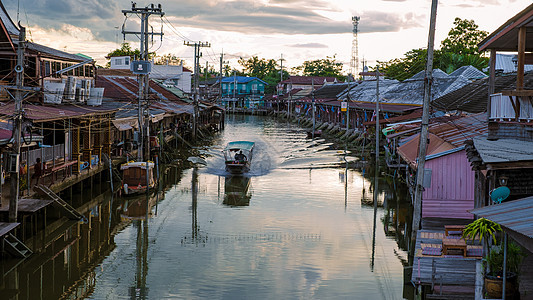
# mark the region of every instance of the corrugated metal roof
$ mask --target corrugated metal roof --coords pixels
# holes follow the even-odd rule
[[[517,67],[514,61],[512,60],[517,60],[517,55],[510,55],[497,53],[496,56],[496,62],[495,69],[496,71],[500,71],[503,73],[516,73],[517,71]],[[525,72],[532,71],[533,69],[533,65],[524,65],[524,70]]]
[[[432,73],[434,79],[435,78],[448,78],[449,76],[448,74],[439,69],[434,69]],[[410,78],[405,80],[405,81],[416,80],[424,80],[425,76],[425,70],[422,70]]]
[[[442,110],[449,111],[458,110],[473,113],[486,112],[488,96],[488,78],[487,78],[477,80],[449,93],[440,96],[432,102],[432,106]],[[501,76],[496,76],[495,81],[495,93],[498,93],[504,90],[512,90],[516,89],[516,74],[506,74]],[[524,87],[527,89],[533,89],[533,72],[527,72],[524,76]]]
[[[465,141],[487,133],[488,129],[484,121],[486,118],[486,114],[475,114],[463,117],[452,116],[440,117],[432,119],[428,129],[430,142],[428,146],[426,159],[434,157],[442,152],[465,146]],[[398,151],[404,160],[414,166],[418,151],[419,129],[418,125],[415,130],[412,123],[405,132],[411,135],[399,142],[402,146],[398,147]],[[394,134],[388,135],[388,138],[393,138],[404,133],[402,131]]]
[[[507,21],[478,44],[479,50],[481,52],[490,49],[494,49],[500,51],[517,51],[518,47],[518,32],[519,28],[524,27],[526,28],[525,45],[525,51],[528,52],[533,51],[533,31],[529,30],[533,27],[533,3],[526,8],[511,18]]]
[[[95,107],[91,106],[61,105],[59,106],[46,106],[24,103],[22,106],[24,111],[25,117],[32,120],[41,122],[55,120],[80,117],[85,116],[112,113],[118,109],[116,108],[103,105]],[[10,103],[0,107],[0,115],[4,115],[9,116],[13,115],[15,103]]]
[[[464,76],[464,77],[472,79],[485,78],[487,77],[487,75],[481,71],[474,67],[470,65],[466,66],[463,66],[450,73],[450,77]]]
[[[473,140],[476,151],[478,152],[484,163],[499,163],[506,162],[529,161],[533,161],[533,141],[522,141],[513,139],[509,139],[487,140],[487,136],[480,136],[473,139]]]
[[[470,211],[472,213],[480,217],[486,218],[514,231],[522,234],[530,238],[533,238],[533,197],[529,197],[518,200],[511,201],[475,209]]]
[[[56,57],[58,57],[66,59],[73,61],[80,62],[86,61],[87,59],[78,55],[69,53],[55,49],[42,45],[31,42],[26,42],[26,46],[28,49],[36,51],[41,53],[42,54],[47,54]],[[14,41],[15,44],[18,44],[18,41]]]
[[[17,36],[19,35],[19,30],[15,23],[13,22],[4,6],[2,2],[0,0],[0,7],[1,5],[0,14],[0,18],[7,30],[10,35]]]
[[[256,77],[237,76],[232,76],[230,77],[223,77],[222,80],[223,83],[232,83],[236,81],[238,83],[246,83],[255,80],[259,81],[265,84],[267,84],[266,82]]]
[[[280,84],[290,83],[294,84],[313,85],[311,84],[318,85],[316,86],[321,85],[325,83],[332,83],[337,82],[337,78],[333,77],[311,76],[290,76],[289,78],[279,83]]]

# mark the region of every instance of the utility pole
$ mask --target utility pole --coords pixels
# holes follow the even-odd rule
[[[314,84],[314,78],[312,78],[312,117],[313,121],[312,122],[313,126],[312,133],[312,139],[316,138],[315,137],[316,122],[315,117],[315,101]]]
[[[208,63],[206,60],[206,67],[204,73],[204,84],[205,92],[204,94],[205,100],[209,101],[209,97],[208,80]]]
[[[431,93],[431,86],[433,82],[432,74],[433,70],[434,41],[435,37],[435,30],[436,16],[438,0],[432,0],[430,27],[428,38],[427,61],[424,85],[425,89],[424,96],[421,130],[419,141],[419,148],[416,183],[412,230],[411,241],[416,240],[417,232],[419,230],[421,217],[423,185],[428,138],[429,116],[429,109]]]
[[[9,222],[17,222],[18,199],[19,195],[19,169],[20,157],[21,135],[22,109],[24,74],[25,31],[25,27],[20,26],[19,41],[17,51],[17,64],[15,68],[17,89],[15,92],[15,109],[14,116],[13,135],[14,139],[13,144],[14,153],[11,157],[10,166],[10,181],[11,185],[10,188],[11,195],[9,203]],[[29,160],[27,164],[29,167]]]
[[[210,47],[210,44],[207,42],[203,43],[203,42],[192,43],[188,42],[184,42],[184,45],[194,47],[195,54],[194,55],[194,96],[193,105],[194,109],[193,114],[193,129],[192,136],[193,140],[196,140],[198,127],[199,112],[198,108],[199,88],[199,71],[200,69],[199,64],[199,60],[201,56],[200,48],[205,47]]]
[[[223,53],[222,51],[220,58],[220,66],[219,83],[219,93],[220,97],[219,100],[219,104],[222,103],[222,80],[223,74],[222,76],[223,70]]]
[[[280,82],[284,81],[283,80],[283,61],[286,59],[283,59],[283,54],[281,54],[280,63],[281,70],[280,73]],[[282,88],[281,92],[278,92],[278,95],[283,95],[283,90]]]
[[[139,161],[148,160],[150,156],[149,153],[149,106],[148,102],[149,86],[149,76],[147,71],[145,74],[139,74],[138,77],[139,88],[138,95],[138,107],[139,139],[137,156]],[[126,18],[128,14],[134,14],[140,16],[141,22],[141,28],[139,32],[126,31],[123,25],[122,32],[125,40],[126,34],[132,34],[140,37],[140,59],[147,67],[149,55],[148,56],[149,42],[148,35],[155,36],[153,35],[161,36],[162,40],[163,32],[159,33],[149,32],[149,17],[152,15],[158,15],[162,17],[165,13],[162,11],[161,4],[158,4],[157,7],[151,4],[143,8],[141,7],[136,7],[136,3],[132,1],[132,6],[131,10],[122,10],[122,12]],[[143,104],[146,104],[146,109],[143,114]],[[147,117],[144,123],[143,121],[143,115]],[[143,125],[145,122],[144,129],[143,130]],[[146,134],[146,139],[143,138]]]

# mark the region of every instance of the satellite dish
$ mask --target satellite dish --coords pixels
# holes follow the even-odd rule
[[[495,203],[500,203],[507,198],[510,194],[510,189],[504,185],[493,190],[489,193],[491,200]]]

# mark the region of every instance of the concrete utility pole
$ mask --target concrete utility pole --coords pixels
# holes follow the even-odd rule
[[[19,178],[20,148],[21,144],[22,110],[23,91],[22,90],[24,82],[24,69],[25,35],[25,28],[20,25],[19,40],[17,51],[17,64],[15,68],[17,89],[15,92],[15,109],[14,116],[13,135],[14,139],[13,144],[14,153],[11,157],[10,165],[11,167],[9,171],[11,172],[10,179],[11,184],[10,188],[11,195],[9,203],[9,222],[17,222],[18,199],[19,195]],[[27,166],[29,166],[29,162],[27,162]]]
[[[219,104],[223,103],[222,102],[222,80],[223,74],[222,76],[223,70],[223,53],[222,51],[220,58],[220,66],[219,83]]]
[[[149,153],[149,106],[148,102],[149,86],[149,75],[147,73],[138,75],[139,90],[138,94],[138,112],[139,134],[139,144],[137,156],[139,161],[148,160],[150,156]],[[151,4],[143,8],[141,7],[136,7],[136,3],[132,1],[132,6],[131,10],[122,10],[122,12],[126,18],[128,14],[134,14],[139,16],[141,20],[141,27],[140,32],[126,31],[123,26],[122,33],[125,40],[126,34],[132,34],[140,37],[140,60],[148,63],[149,54],[148,56],[149,42],[148,35],[155,36],[153,35],[160,36],[162,40],[163,32],[159,33],[149,32],[149,17],[152,15],[158,15],[162,17],[165,13],[162,11],[161,4],[155,5]],[[146,111],[143,113],[143,104],[146,104]],[[146,121],[143,123],[143,116],[146,115]],[[146,123],[143,129],[143,124]],[[146,134],[146,139],[143,138]]]
[[[283,80],[283,61],[286,59],[283,59],[283,54],[281,54],[280,63],[281,70],[280,73],[280,82],[284,81]],[[283,93],[284,92],[280,93],[283,94]]]
[[[312,133],[312,139],[316,138],[315,137],[316,126],[315,113],[315,101],[314,84],[314,78],[312,78],[312,120],[313,118],[312,122],[313,126]]]
[[[193,105],[194,109],[193,114],[193,125],[192,136],[193,140],[196,140],[198,125],[199,112],[198,108],[199,88],[199,73],[200,69],[199,62],[200,57],[202,56],[200,52],[200,48],[205,47],[210,47],[210,43],[206,42],[205,43],[201,42],[193,43],[188,42],[184,42],[184,45],[194,47],[195,54],[194,55],[194,99]]]
[[[426,158],[428,139],[429,115],[429,109],[431,93],[431,87],[433,79],[432,73],[433,71],[433,62],[434,48],[435,30],[436,16],[438,0],[432,0],[430,27],[428,38],[427,61],[424,85],[425,87],[421,128],[419,143],[419,149],[417,171],[413,218],[412,231],[411,237],[412,241],[416,240],[417,231],[419,230],[421,217],[423,185],[424,175],[424,170]]]

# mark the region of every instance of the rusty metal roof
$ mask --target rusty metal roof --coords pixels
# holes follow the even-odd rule
[[[470,212],[480,217],[486,218],[514,231],[522,234],[530,238],[533,238],[533,196],[517,200],[515,200],[471,210]]]

